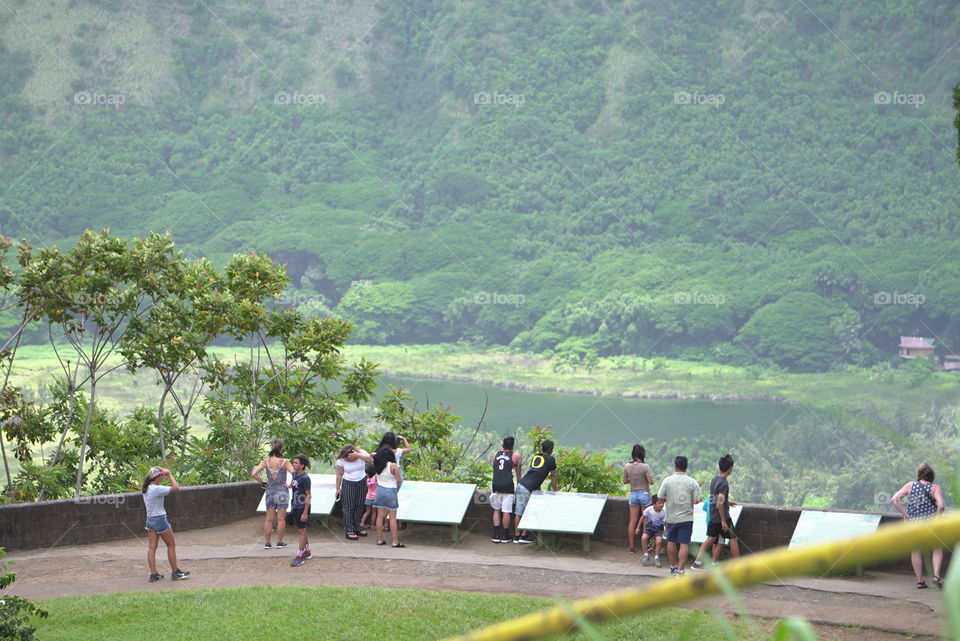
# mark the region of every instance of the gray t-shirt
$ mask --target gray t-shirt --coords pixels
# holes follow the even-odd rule
[[[693,521],[693,505],[701,500],[702,496],[700,488],[695,480],[683,472],[675,472],[674,474],[664,479],[657,494],[658,498],[665,498],[666,523],[671,524]]]
[[[171,486],[151,484],[143,495],[147,518],[166,515],[164,504],[164,497],[171,493]]]

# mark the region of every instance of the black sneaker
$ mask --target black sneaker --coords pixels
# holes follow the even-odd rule
[[[515,543],[524,544],[529,544],[533,543],[533,540],[531,540],[525,536],[522,536],[517,539],[515,539]]]
[[[284,548],[288,546],[289,545],[285,542],[280,541],[282,542],[277,542],[275,545],[276,548]]]
[[[291,563],[292,568],[293,567],[298,567],[304,564],[305,560],[305,558],[300,556],[295,556]]]
[[[308,559],[312,558],[312,553],[308,550],[307,550],[302,555],[305,560]]]
[[[188,578],[191,572],[183,571],[179,568],[173,572],[171,576],[172,580],[184,580]]]
[[[266,542],[264,546],[264,549],[272,549],[272,546],[270,542]],[[278,546],[279,548],[279,545]]]
[[[155,582],[160,580],[164,578],[164,575],[158,573],[154,573],[149,576],[149,582]]]

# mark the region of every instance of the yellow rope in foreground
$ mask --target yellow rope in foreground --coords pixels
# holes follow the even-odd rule
[[[932,519],[885,526],[872,534],[792,550],[780,548],[723,563],[718,568],[735,588],[794,576],[819,575],[829,570],[837,570],[902,558],[915,549],[948,548],[960,542],[960,511]],[[681,579],[660,581],[646,590],[631,588],[576,602],[567,607],[557,607],[487,627],[450,641],[525,641],[575,631],[571,611],[591,621],[605,621],[722,592],[711,572],[686,575]]]

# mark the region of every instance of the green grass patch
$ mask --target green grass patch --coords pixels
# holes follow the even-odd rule
[[[402,641],[435,640],[469,632],[480,627],[552,606],[554,602],[546,598],[496,594],[374,588],[308,587],[295,588],[287,586],[121,593],[83,597],[64,597],[40,603],[51,615],[37,624],[37,635],[44,640],[97,641],[152,639],[195,641],[202,638],[255,639],[274,634],[278,625],[290,631],[302,631],[309,638],[352,641],[370,636],[384,636]],[[607,641],[635,640],[641,624],[644,640],[676,639],[680,629],[688,639],[712,638],[716,622],[705,612],[669,609],[599,627]],[[588,639],[582,633],[565,638]]]

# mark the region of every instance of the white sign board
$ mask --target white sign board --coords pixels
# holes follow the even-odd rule
[[[814,544],[837,540],[875,532],[880,523],[881,515],[817,511],[802,511],[789,545],[790,550]]]
[[[593,534],[607,499],[607,495],[559,492],[546,492],[538,491],[533,493],[521,518],[521,529],[543,532]]]
[[[309,513],[319,515],[330,515],[334,506],[336,499],[335,495],[336,481],[336,476],[332,474],[308,474],[311,481],[311,509]],[[266,508],[265,503],[266,493],[264,493],[257,508],[257,512],[266,513]],[[292,491],[288,488],[288,507],[292,496]]]
[[[399,507],[397,513],[398,520],[404,521],[459,525],[462,521],[475,493],[476,484],[441,483],[404,480],[401,485],[398,492]]]
[[[707,512],[694,508],[694,515],[693,531],[691,537],[691,543],[701,543],[706,539],[707,523],[708,516]],[[737,505],[730,508],[729,517],[735,531],[743,506]]]

